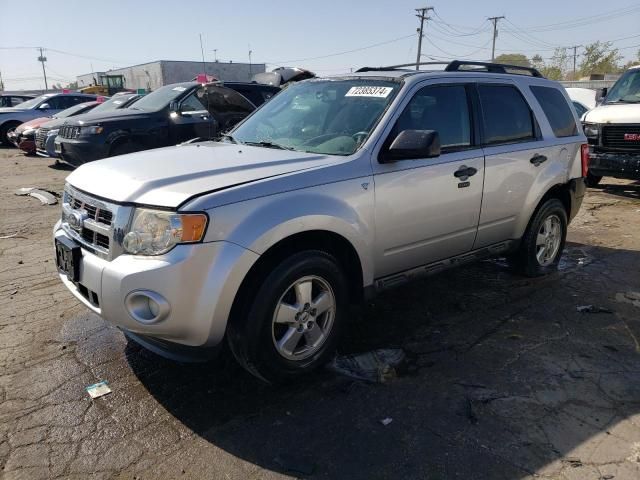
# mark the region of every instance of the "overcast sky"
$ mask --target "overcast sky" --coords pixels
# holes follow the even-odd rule
[[[222,2],[199,0],[178,2],[162,0],[110,1],[67,1],[61,2],[34,0],[22,4],[13,0],[0,0],[0,71],[7,89],[43,88],[42,70],[35,47],[45,47],[47,73],[51,82],[68,83],[79,74],[122,67],[154,60],[201,60],[199,33],[202,33],[206,59],[213,60],[215,48],[220,61],[247,62],[249,48],[255,63],[267,63],[268,69],[283,64],[306,67],[321,74],[341,73],[367,65],[374,66],[415,61],[417,44],[415,8],[427,5],[415,0],[323,0],[319,2],[280,0],[271,2],[240,0]],[[604,2],[591,0],[579,1],[537,0],[533,2],[498,0],[471,1],[433,0],[436,15],[426,25],[423,53],[434,59],[460,58],[486,60],[490,58],[491,27],[486,17],[505,15],[507,20],[500,20],[496,53],[514,52],[551,57],[555,46],[568,46],[612,40],[626,59],[635,57],[640,46],[640,2],[611,0]]]

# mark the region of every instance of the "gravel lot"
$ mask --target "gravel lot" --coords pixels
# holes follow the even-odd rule
[[[17,235],[0,241],[0,478],[191,478],[196,479],[319,478],[376,479],[380,478],[469,479],[640,479],[640,183],[604,180],[603,188],[590,190],[580,214],[570,228],[569,242],[560,273],[541,279],[527,279],[511,274],[500,261],[489,261],[450,272],[384,294],[353,318],[341,352],[359,352],[386,347],[403,347],[411,360],[407,373],[385,384],[364,384],[323,371],[304,383],[279,389],[263,386],[225,357],[204,365],[173,364],[126,342],[121,333],[84,309],[58,281],[50,241],[51,229],[59,214],[60,206],[42,206],[37,199],[12,195],[18,187],[36,186],[60,193],[67,171],[51,168],[52,161],[24,156],[15,149],[0,149],[0,236]],[[92,401],[83,388],[100,380],[108,380],[114,393]],[[613,313],[578,313],[581,304],[607,308]],[[379,421],[387,416],[394,420],[384,427]]]

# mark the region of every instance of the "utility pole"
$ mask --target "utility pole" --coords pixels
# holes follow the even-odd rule
[[[252,51],[250,45],[248,45],[249,51],[248,49],[249,67],[249,80],[251,80],[252,74]]]
[[[498,35],[497,26],[498,21],[505,18],[505,16],[497,16],[487,18],[493,22],[493,33],[492,50],[492,54],[491,59],[493,63],[495,60],[495,47],[497,35]]]
[[[422,40],[423,36],[424,24],[425,20],[429,20],[428,13],[435,9],[432,7],[427,7],[423,8],[419,8],[414,10],[419,13],[416,15],[420,20],[420,26],[418,30],[419,35],[418,38],[418,46],[416,64],[415,69],[419,71],[419,64],[421,60]]]
[[[4,84],[2,80],[2,75],[0,71],[0,91],[4,91]]]
[[[573,80],[577,79],[576,78],[576,64],[577,52],[577,48],[581,47],[583,45],[576,45],[568,48],[573,48]]]
[[[40,52],[40,56],[38,57],[38,61],[42,63],[43,75],[44,77],[45,91],[48,90],[47,78],[46,76],[45,63],[47,60],[43,53],[43,48],[39,47]]]
[[[203,68],[203,72],[205,75],[206,77],[206,66],[204,53],[202,39],[202,34],[200,33],[199,35],[201,51],[202,61]]]
[[[216,62],[218,61],[217,56],[217,49],[213,49],[214,55],[214,61]]]

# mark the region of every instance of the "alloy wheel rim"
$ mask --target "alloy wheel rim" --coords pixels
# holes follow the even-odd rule
[[[283,357],[289,360],[302,360],[312,356],[320,350],[329,336],[335,319],[336,303],[335,296],[331,287],[327,281],[317,276],[305,276],[292,283],[285,291],[278,301],[272,319],[272,339],[277,352]]]
[[[559,251],[562,238],[562,224],[559,217],[555,214],[549,216],[542,222],[536,238],[536,257],[539,264],[544,267],[551,265],[554,261]]]

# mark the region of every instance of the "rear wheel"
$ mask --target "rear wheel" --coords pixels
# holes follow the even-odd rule
[[[603,177],[601,176],[594,175],[589,172],[587,172],[586,183],[588,187],[595,187],[599,184]]]
[[[538,276],[547,274],[556,270],[562,254],[566,239],[568,221],[564,205],[557,199],[548,199],[535,213],[523,237],[518,251],[512,259],[517,269],[522,273],[528,276]]]
[[[324,252],[311,250],[298,253],[283,261],[261,280],[261,285],[252,297],[243,299],[247,304],[242,313],[230,322],[227,337],[234,356],[248,371],[267,382],[278,383],[303,376],[327,362],[334,353],[348,302],[347,284],[343,273],[334,257]]]

